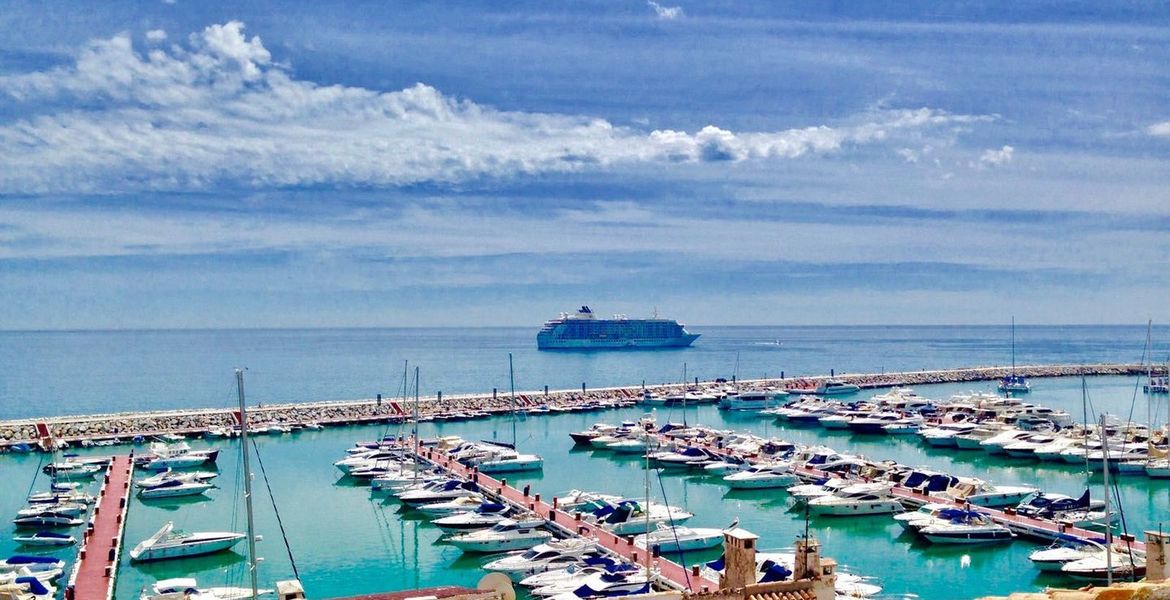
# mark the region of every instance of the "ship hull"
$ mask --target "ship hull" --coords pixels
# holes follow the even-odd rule
[[[678,337],[657,339],[542,339],[538,338],[538,350],[565,350],[640,349],[678,348],[690,346],[701,334],[687,334]]]

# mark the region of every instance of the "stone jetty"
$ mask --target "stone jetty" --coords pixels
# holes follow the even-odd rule
[[[0,450],[18,444],[38,445],[54,439],[71,443],[87,440],[129,439],[138,436],[146,437],[171,433],[187,434],[204,432],[213,427],[229,427],[237,424],[237,412],[231,409],[219,408],[106,414],[0,421]],[[328,426],[380,422],[408,417],[414,410],[413,401],[364,399],[348,401],[309,402],[267,405],[249,409],[250,423],[288,425],[314,423]],[[872,374],[837,374],[835,378],[868,389],[903,386],[997,380],[1012,372],[1010,368],[996,366]],[[544,405],[561,407],[634,400],[642,396],[643,388],[638,386],[548,391],[526,391],[517,394],[518,404],[529,407]],[[479,411],[493,413],[511,410],[511,398],[505,394],[473,394],[451,396],[441,395],[419,399],[419,415],[431,417],[454,412]],[[1013,370],[1030,378],[1145,374],[1149,366],[1137,364],[1094,364],[1090,365],[1050,365],[1018,366]],[[789,389],[813,389],[827,376],[811,376],[761,380],[742,380],[734,383],[744,387],[771,386]],[[678,383],[647,386],[652,392],[667,392],[685,386]],[[698,382],[699,389],[714,389],[726,384],[720,382]]]

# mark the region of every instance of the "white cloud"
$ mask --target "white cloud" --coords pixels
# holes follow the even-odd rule
[[[164,41],[167,39],[167,35],[165,31],[161,29],[155,29],[146,32],[145,39],[149,42],[155,42],[155,43]]]
[[[1149,126],[1147,129],[1148,134],[1156,136],[1170,136],[1170,120],[1165,122],[1157,123]]]
[[[0,193],[104,192],[132,190],[196,190],[223,184],[260,188],[306,185],[390,186],[587,169],[627,163],[664,162],[716,162],[794,158],[840,152],[854,146],[886,142],[902,136],[918,139],[931,130],[948,130],[995,118],[953,114],[931,109],[879,110],[836,126],[822,125],[771,132],[735,132],[709,125],[694,133],[670,130],[642,131],[616,126],[603,119],[557,114],[502,111],[450,96],[422,83],[393,93],[297,80],[276,63],[258,36],[246,37],[242,23],[230,22],[190,35],[186,44],[137,52],[127,34],[92,42],[78,52],[74,64],[45,71],[0,77],[0,113],[25,116],[0,122]]]
[[[979,165],[984,166],[1000,166],[1006,164],[1012,160],[1014,153],[1014,148],[1009,145],[1004,145],[1001,149],[997,150],[991,149],[985,150],[979,158]]]
[[[667,20],[674,20],[683,17],[684,13],[682,7],[678,6],[670,7],[664,6],[652,0],[647,0],[647,4],[653,9],[658,19]]]

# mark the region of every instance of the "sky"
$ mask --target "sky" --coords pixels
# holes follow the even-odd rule
[[[537,325],[558,313],[589,303],[599,314],[665,315],[693,324],[894,324],[1137,323],[1170,321],[1170,6],[1155,2],[675,2],[199,2],[0,2],[0,329]]]

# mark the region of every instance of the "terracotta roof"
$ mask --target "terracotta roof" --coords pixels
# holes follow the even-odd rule
[[[749,595],[745,600],[816,600],[816,594],[811,590],[806,589],[804,590],[781,591],[773,592],[767,592]]]

